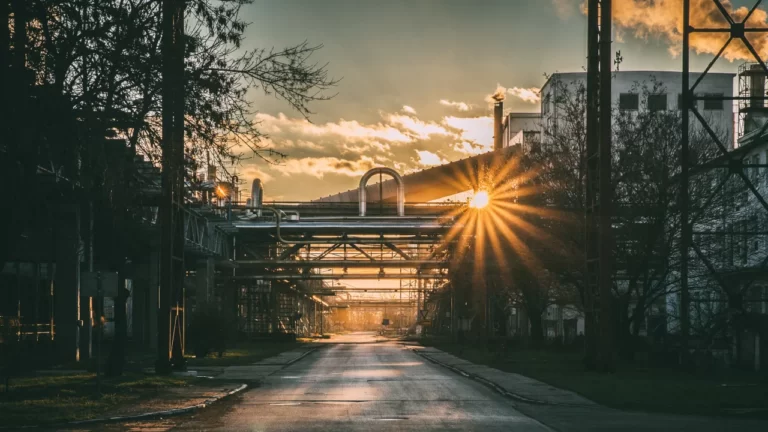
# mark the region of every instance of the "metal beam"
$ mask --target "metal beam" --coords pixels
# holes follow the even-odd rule
[[[377,269],[382,267],[389,268],[447,268],[450,264],[446,262],[427,260],[376,260],[372,261],[368,260],[364,261],[360,260],[319,260],[303,260],[287,261],[265,260],[241,260],[237,262],[241,267],[246,266],[251,266],[277,268],[343,268],[347,267],[362,268],[372,268]]]
[[[354,243],[351,243],[350,246],[365,256],[372,261],[375,261],[375,258],[370,255]]]
[[[271,274],[259,275],[233,276],[232,280],[337,280],[344,279],[367,280],[392,279],[445,279],[445,275],[431,274],[408,274],[386,273],[382,275],[376,274],[309,274],[305,275],[299,274]]]
[[[295,244],[290,247],[284,250],[281,254],[278,259],[280,260],[284,260],[290,257],[297,252],[306,245],[302,244]]]
[[[411,260],[411,257],[402,250],[390,242],[385,243],[385,245],[390,249],[395,252],[406,260]]]
[[[380,308],[384,307],[393,308],[415,308],[418,304],[415,302],[343,302],[332,306],[333,307],[344,307],[357,308],[361,307]]]

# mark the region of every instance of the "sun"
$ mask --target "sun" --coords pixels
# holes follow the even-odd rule
[[[490,203],[490,199],[489,195],[487,191],[482,190],[475,193],[472,198],[469,204],[471,208],[481,209],[486,207]]]

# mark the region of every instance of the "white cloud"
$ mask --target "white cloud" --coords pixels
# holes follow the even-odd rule
[[[423,150],[416,150],[417,154],[419,155],[419,159],[418,163],[424,166],[432,166],[444,164],[448,163],[447,159],[441,157],[435,153],[429,151]]]
[[[261,125],[274,131],[265,142],[271,148],[289,155],[277,165],[257,165],[272,176],[253,173],[264,180],[274,180],[269,183],[269,190],[277,195],[283,195],[288,199],[305,199],[330,194],[351,186],[360,176],[374,166],[390,166],[404,174],[420,170],[471,155],[479,154],[490,150],[493,144],[492,117],[474,114],[472,105],[444,100],[457,110],[455,114],[432,120],[422,119],[418,115],[399,110],[395,112],[380,112],[381,120],[371,123],[341,119],[324,123],[313,124],[302,118],[291,118],[282,113],[274,115],[262,114],[256,116]],[[458,113],[462,108],[460,104],[465,104],[470,111]],[[302,181],[299,188],[295,181]]]
[[[498,100],[504,100],[507,94],[518,98],[530,103],[537,103],[541,100],[539,95],[540,89],[535,87],[527,88],[514,87],[512,88],[507,88],[499,84],[497,84],[496,90],[491,94],[485,96],[485,101],[491,104]]]
[[[452,101],[451,101],[444,99],[440,100],[440,104],[446,106],[457,109],[457,110],[462,111],[469,111],[472,107],[472,105],[464,102]]]
[[[348,160],[332,157],[289,159],[279,165],[273,166],[273,169],[285,175],[303,174],[321,178],[326,174],[336,174],[354,177],[362,176],[366,172],[375,166],[373,159],[366,156],[362,156],[358,161]]]
[[[357,144],[342,144],[342,153],[349,153],[349,152],[358,154],[374,152],[380,152],[390,154],[391,145],[387,144],[378,142],[374,142],[369,143]]]
[[[288,149],[295,149],[316,150],[318,151],[323,149],[323,147],[313,142],[304,140],[296,140],[286,139],[280,141],[279,150],[284,151]],[[270,140],[270,148],[275,148],[273,149],[278,150],[273,141]]]
[[[412,114],[416,114],[416,110],[412,107],[407,105],[405,105],[402,107],[402,111],[408,113]]]
[[[311,123],[305,119],[289,118],[281,112],[277,117],[266,114],[260,113],[256,115],[256,120],[264,130],[271,134],[279,133],[290,133],[314,137],[331,136],[343,138],[349,141],[370,140],[379,140],[404,143],[409,142],[413,139],[393,127],[381,124],[369,125],[363,125],[356,121],[348,121],[341,119],[337,122],[329,122],[322,125],[318,125]]]
[[[523,88],[515,87],[507,90],[507,93],[518,98],[522,99],[523,101],[535,104],[540,101],[540,89],[535,87],[527,88]]]
[[[408,116],[398,115],[390,115],[387,120],[393,125],[399,126],[420,139],[427,139],[431,135],[454,135],[439,124],[432,122],[425,122]]]
[[[463,141],[460,143],[458,143],[453,146],[454,150],[465,155],[476,155],[488,151],[486,146],[475,144],[467,141]]]
[[[253,180],[258,178],[265,184],[273,180],[273,176],[265,172],[257,166],[253,164],[244,163],[239,170],[239,177],[241,180],[245,180],[247,185],[244,189],[250,191],[250,187]]]
[[[481,146],[486,151],[490,151],[493,144],[493,121],[492,117],[461,117],[449,116],[443,118],[443,124],[451,128],[459,130],[462,140],[473,142]]]

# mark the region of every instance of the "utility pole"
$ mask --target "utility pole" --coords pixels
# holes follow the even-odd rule
[[[589,369],[598,368],[605,371],[612,371],[615,367],[614,355],[612,306],[612,237],[611,233],[612,217],[611,148],[611,111],[612,105],[611,82],[611,0],[588,0],[588,64],[587,87],[587,150],[586,203],[585,211],[586,229],[585,327],[586,338],[585,353],[585,366]]]
[[[690,83],[689,37],[690,17],[690,0],[683,0],[683,41],[682,60],[683,64],[682,77],[682,97],[681,152],[680,195],[679,199],[681,227],[680,252],[680,272],[681,302],[679,310],[680,318],[681,344],[681,363],[686,364],[689,342],[690,322],[689,318],[690,304],[688,279],[689,269],[688,253],[690,248],[691,232],[689,221],[689,130],[691,98]]]
[[[163,0],[162,9],[162,172],[161,237],[160,286],[160,301],[158,313],[158,340],[156,369],[157,373],[168,373],[173,369],[184,369],[183,351],[184,333],[184,296],[183,281],[184,277],[183,258],[184,232],[183,220],[184,188],[184,50],[183,42],[184,12],[185,0]]]
[[[600,198],[600,230],[599,234],[600,248],[600,319],[601,369],[606,372],[613,372],[615,368],[614,330],[613,278],[613,247],[612,224],[613,213],[612,209],[613,195],[611,174],[612,170],[612,88],[611,83],[612,77],[611,68],[613,59],[612,52],[612,0],[601,0],[600,19],[600,118],[599,122],[600,130],[599,194]]]

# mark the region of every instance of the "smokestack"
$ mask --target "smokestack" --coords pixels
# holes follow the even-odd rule
[[[493,125],[494,131],[494,150],[500,150],[503,146],[503,142],[502,138],[503,132],[502,120],[503,116],[503,99],[495,99],[494,108],[494,121]]]
[[[251,197],[251,207],[258,208],[262,207],[263,201],[263,188],[261,180],[257,178],[253,180],[252,184]]]

